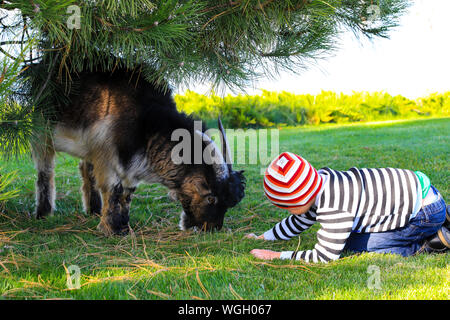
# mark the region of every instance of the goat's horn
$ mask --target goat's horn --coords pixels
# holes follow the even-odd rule
[[[231,160],[230,151],[227,138],[219,115],[218,120],[218,127],[222,135],[222,154],[226,163],[228,167],[230,172],[231,172],[232,168],[232,164]]]
[[[216,159],[209,159],[213,161],[212,165],[217,175],[220,179],[224,179],[227,178],[230,173],[229,168],[225,160],[218,147],[212,139],[205,133],[195,129],[195,133],[201,137],[203,141],[207,142],[208,145],[212,144],[215,150],[214,157]]]

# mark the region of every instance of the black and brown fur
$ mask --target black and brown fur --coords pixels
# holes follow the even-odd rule
[[[170,91],[164,91],[139,77],[138,74],[119,68],[112,73],[100,72],[87,72],[73,75],[75,92],[69,95],[70,104],[62,105],[55,102],[55,113],[52,134],[44,138],[45,144],[33,146],[33,156],[38,174],[36,189],[37,199],[36,215],[39,219],[53,212],[55,197],[54,173],[55,151],[66,152],[81,159],[79,168],[83,181],[82,189],[84,207],[87,212],[101,215],[98,228],[106,235],[127,233],[128,229],[129,211],[131,196],[140,182],[153,183],[158,182],[169,188],[171,197],[180,201],[183,207],[183,211],[180,224],[183,228],[196,227],[208,229],[221,228],[226,210],[239,202],[244,195],[245,180],[242,172],[232,171],[231,165],[227,165],[229,169],[227,178],[219,177],[213,166],[204,164],[174,164],[171,160],[171,149],[177,142],[171,141],[171,135],[174,130],[180,128],[186,129],[194,135],[194,124],[191,118],[177,111]]]

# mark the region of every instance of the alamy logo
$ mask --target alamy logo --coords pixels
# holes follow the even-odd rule
[[[370,265],[367,270],[367,273],[370,274],[367,281],[367,287],[372,290],[381,290],[381,286],[380,269],[378,266],[374,265]]]
[[[78,265],[71,265],[66,268],[67,288],[71,290],[76,289],[80,289],[81,285],[80,283],[81,271]]]
[[[67,26],[70,30],[77,29],[81,29],[81,10],[79,6],[75,5],[71,5],[67,7],[66,13],[71,15],[68,18],[66,22]]]
[[[171,157],[172,161],[176,164],[221,164],[225,163],[238,164],[259,164],[264,168],[261,168],[261,174],[263,174],[266,166],[270,164],[271,160],[279,154],[279,129],[262,129],[258,130],[252,129],[226,129],[224,138],[219,129],[209,129],[202,133],[202,121],[194,121],[194,135],[189,130],[181,128],[173,131],[171,137],[171,141],[179,142],[172,148]],[[226,154],[222,154],[221,147],[224,143],[228,146]],[[203,142],[206,142],[206,147],[201,146]]]

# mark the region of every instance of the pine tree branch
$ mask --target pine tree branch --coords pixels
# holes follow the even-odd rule
[[[128,31],[143,32],[148,30],[157,26],[161,23],[165,22],[167,20],[164,20],[160,22],[157,21],[153,24],[143,28],[124,27],[118,26],[117,26],[109,22],[104,20],[101,18],[97,16],[94,16],[94,19],[98,21],[104,25],[108,27],[117,29],[123,31]]]
[[[30,59],[24,60],[23,59],[23,63],[28,64],[32,63],[42,58],[40,56],[36,57],[32,57],[31,53],[31,49],[30,51],[30,57],[31,55]]]
[[[221,4],[211,7],[210,7],[200,10],[201,13],[207,13],[213,11],[217,9],[229,7],[234,7],[242,3],[240,2],[242,1],[230,1],[227,3]],[[267,0],[263,3],[260,3],[254,6],[254,10],[262,10],[271,3],[275,1],[273,0]],[[308,1],[309,0],[303,0],[303,3],[298,4],[294,7],[294,11],[302,8]],[[286,9],[291,11],[291,8]]]
[[[242,85],[259,75],[275,73],[279,70],[299,70],[298,62],[305,58],[318,57],[335,47],[339,28],[346,27],[358,34],[369,36],[385,36],[391,27],[395,25],[408,0],[385,0],[380,4],[382,11],[381,27],[369,28],[362,23],[365,8],[371,4],[370,0],[359,1],[349,0],[295,0],[285,1],[263,0],[237,0],[159,1],[150,11],[149,0],[131,0],[123,1],[105,0],[99,1],[81,0],[75,1],[81,9],[81,28],[76,30],[68,28],[66,22],[66,7],[73,4],[73,0],[60,0],[60,6],[52,6],[53,0],[14,0],[0,6],[11,10],[18,9],[26,15],[28,27],[22,33],[30,31],[32,37],[37,40],[32,56],[27,56],[26,64],[41,60],[47,71],[50,67],[48,56],[55,55],[51,51],[61,51],[60,59],[68,72],[78,72],[100,66],[103,70],[111,71],[118,56],[128,68],[143,62],[146,66],[143,72],[144,78],[158,81],[167,80],[173,85],[189,82],[196,79],[231,85]],[[40,3],[40,14],[34,14],[33,3]],[[45,81],[45,73],[36,87],[37,91]],[[16,33],[25,26],[22,18],[21,25],[16,27]],[[10,26],[2,30],[0,24],[0,31],[14,31]],[[8,44],[26,44],[18,41]],[[58,87],[52,83],[47,88]],[[30,40],[28,35],[22,39]],[[39,57],[34,57],[36,51]]]
[[[0,47],[0,52],[2,53],[9,58],[13,60],[17,60],[18,58],[13,56],[7,52],[7,51]]]
[[[5,65],[3,70],[1,74],[0,75],[0,84],[2,83],[6,76],[6,72],[7,70],[6,65]]]
[[[23,42],[24,41],[16,41],[12,40],[10,41],[2,41],[0,42],[0,46],[7,45],[17,44],[21,44],[22,46]]]
[[[229,1],[229,3],[220,4],[212,7],[207,8],[200,10],[201,13],[205,13],[213,11],[217,9],[228,7],[232,7],[237,5],[241,3],[240,1]]]

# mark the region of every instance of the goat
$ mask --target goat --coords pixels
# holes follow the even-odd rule
[[[183,208],[180,224],[181,230],[195,227],[206,230],[221,229],[226,210],[236,205],[244,197],[245,179],[242,171],[233,171],[230,161],[223,157],[229,150],[220,117],[218,123],[223,138],[222,152],[205,133],[205,125],[199,131],[195,128],[193,119],[185,114],[177,111],[171,92],[140,77],[137,72],[119,67],[114,72],[96,71],[86,71],[72,75],[74,89],[67,95],[69,103],[55,103],[50,133],[43,133],[39,143],[32,143],[32,155],[38,175],[36,185],[36,218],[42,218],[53,213],[55,206],[55,193],[54,172],[56,151],[64,152],[81,159],[79,166],[82,180],[83,205],[88,213],[100,215],[99,230],[106,235],[125,234],[129,231],[129,212],[132,195],[139,183],[161,183],[169,189],[169,195],[180,202]],[[171,151],[177,142],[171,140],[172,131],[180,128],[185,129],[193,136],[202,136],[202,151],[213,144],[220,161],[210,164],[182,163],[178,164],[171,160]]]

